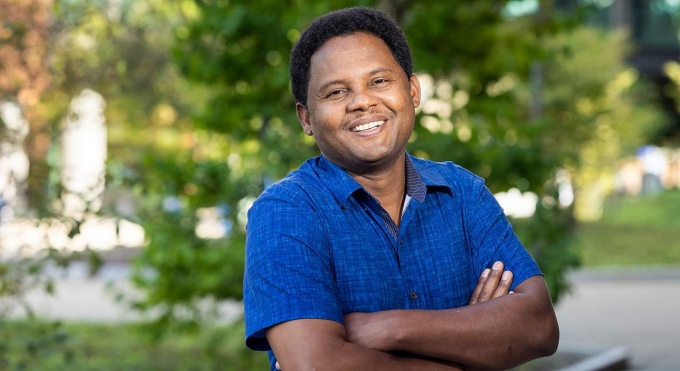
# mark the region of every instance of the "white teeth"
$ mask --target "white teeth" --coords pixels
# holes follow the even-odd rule
[[[376,121],[360,125],[352,129],[355,132],[365,131],[379,126],[383,124],[386,120],[382,120],[380,121]]]

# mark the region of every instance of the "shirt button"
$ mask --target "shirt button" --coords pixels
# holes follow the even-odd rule
[[[414,291],[413,290],[410,294],[411,299],[417,299],[417,293]]]

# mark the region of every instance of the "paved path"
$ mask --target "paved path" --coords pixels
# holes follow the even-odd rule
[[[579,271],[571,276],[572,292],[563,298],[556,307],[561,333],[560,351],[567,351],[580,347],[589,349],[600,348],[624,347],[630,352],[632,369],[663,371],[680,370],[680,266],[670,268]],[[61,275],[57,285],[57,294],[52,298],[36,292],[28,296],[28,300],[40,315],[72,321],[101,321],[108,322],[137,320],[140,316],[127,310],[114,299],[116,291],[133,292],[124,279],[128,268],[124,265],[109,265],[94,279],[86,277],[85,268],[74,266],[68,275]],[[228,303],[222,308],[225,317],[237,317],[242,309],[238,303]]]
[[[109,322],[107,323],[138,321],[145,318],[140,313],[129,309],[125,302],[121,301],[120,297],[133,298],[136,292],[127,279],[130,273],[130,268],[128,264],[122,263],[105,264],[94,277],[89,277],[88,266],[84,263],[74,262],[66,272],[60,269],[48,269],[47,274],[55,279],[55,294],[51,296],[40,290],[33,291],[26,296],[26,300],[37,315],[46,318],[78,322]],[[225,321],[237,319],[242,315],[242,305],[236,301],[221,303],[217,309]],[[21,310],[15,310],[10,314],[16,317],[22,315]]]
[[[576,345],[613,347],[620,346],[627,348],[631,355],[631,368],[637,370],[680,370],[680,267],[669,267],[652,269],[618,269],[587,271],[582,271],[572,276],[572,292],[558,303],[556,310],[561,331],[561,348]]]

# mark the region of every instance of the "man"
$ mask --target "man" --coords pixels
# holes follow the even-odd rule
[[[555,352],[558,340],[558,327],[545,283],[537,266],[516,237],[502,210],[480,178],[451,163],[436,163],[412,157],[404,150],[415,122],[415,109],[420,103],[420,84],[412,69],[410,49],[399,26],[384,12],[361,7],[332,12],[314,21],[302,35],[291,53],[291,78],[297,113],[305,134],[314,136],[322,155],[307,162],[279,182],[267,188],[250,209],[247,230],[244,296],[247,345],[253,349],[269,350],[272,369],[278,364],[282,370],[451,370],[467,368],[503,369]]]

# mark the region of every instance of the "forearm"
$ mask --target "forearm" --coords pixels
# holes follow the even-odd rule
[[[443,361],[425,359],[427,357],[403,357],[352,343],[346,341],[346,335],[344,327],[336,322],[321,320],[306,319],[286,322],[273,327],[266,332],[268,338],[282,370],[286,371],[297,370],[359,370],[363,369],[378,370],[418,370],[449,371],[462,369],[451,363],[446,365]]]
[[[463,308],[459,311],[452,310],[438,311],[403,311],[400,321],[402,330],[396,332],[394,348],[401,350],[454,361],[469,367],[484,369],[504,369],[516,366],[529,360],[550,354],[554,351],[553,343],[540,327],[544,321],[516,312],[513,306],[504,303],[496,308],[475,308],[474,313]]]
[[[332,370],[359,370],[363,369],[378,370],[411,370],[418,371],[429,370],[436,371],[443,370],[450,371],[463,370],[463,368],[454,362],[441,360],[418,355],[397,354],[393,354],[362,347],[351,343],[345,343],[344,348],[336,348],[341,350],[333,354],[329,354],[328,361],[324,360],[316,364],[320,367],[309,369]]]
[[[521,291],[472,306],[446,310],[398,310],[374,313],[365,318],[366,323],[375,332],[371,334],[364,329],[358,331],[367,336],[360,339],[350,336],[350,340],[376,349],[387,350],[398,350],[456,362],[466,367],[485,369],[502,369],[512,367],[532,359],[551,354],[555,351],[559,335],[556,321],[550,300],[541,296],[548,294],[546,289],[539,295],[526,293]],[[526,284],[535,290],[538,280],[544,285],[541,277]]]
[[[402,370],[425,371],[462,371],[463,368],[452,362],[442,360],[430,359],[428,357],[414,356],[402,354],[397,355],[367,348],[354,344],[345,342],[340,345],[332,348],[330,352],[322,353],[317,353],[316,359],[310,359],[302,364],[299,363],[289,370],[348,370]],[[289,367],[283,366],[281,370],[288,371]]]

